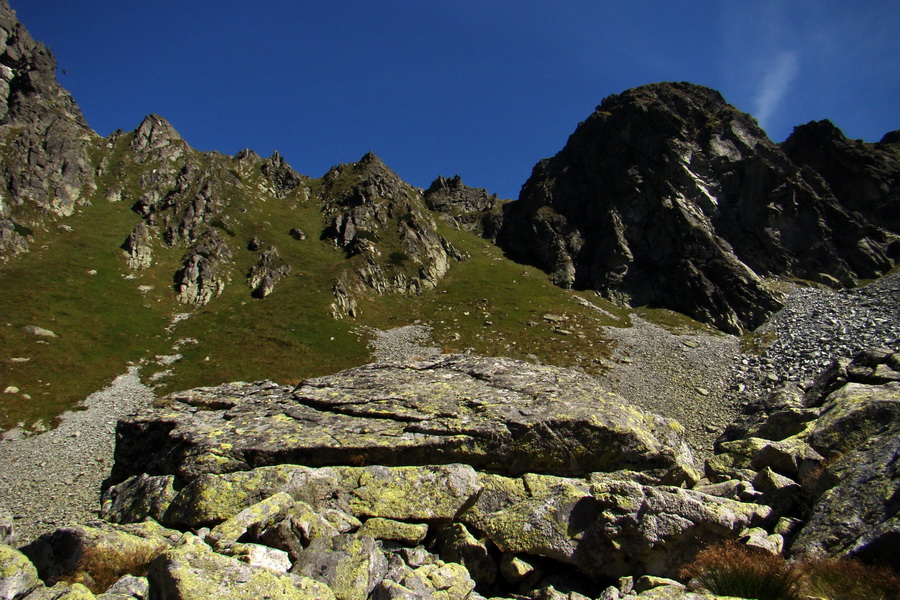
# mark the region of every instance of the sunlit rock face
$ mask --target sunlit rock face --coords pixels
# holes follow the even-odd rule
[[[889,250],[893,235],[845,208],[819,177],[796,166],[779,147],[771,142],[752,117],[727,104],[717,91],[687,83],[661,83],[639,87],[607,98],[571,135],[565,147],[554,157],[537,163],[517,202],[509,204],[498,242],[514,256],[544,267],[557,285],[596,289],[609,297],[637,305],[650,304],[674,309],[733,333],[756,327],[780,306],[777,295],[764,286],[761,278],[774,275],[795,276],[837,286],[854,285],[858,279],[880,275],[892,266]]]

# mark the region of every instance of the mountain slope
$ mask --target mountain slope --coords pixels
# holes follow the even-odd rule
[[[852,286],[861,278],[873,278],[887,271],[896,259],[896,236],[841,202],[818,177],[811,177],[765,136],[753,118],[729,106],[717,91],[686,83],[662,83],[639,87],[608,98],[579,126],[556,157],[539,162],[523,189],[519,202],[510,204],[498,240],[511,256],[544,267],[559,286],[596,289],[608,297],[637,305],[647,304],[671,308],[734,333],[756,328],[780,306],[777,294],[766,287],[761,279],[772,275],[797,277],[837,286]],[[896,156],[884,162],[884,170],[898,173]]]

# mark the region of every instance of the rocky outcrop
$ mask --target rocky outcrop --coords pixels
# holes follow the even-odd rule
[[[350,316],[358,310],[354,295],[395,293],[417,295],[435,287],[448,270],[452,261],[465,258],[448,240],[437,234],[435,221],[425,208],[421,192],[405,183],[373,153],[367,153],[358,163],[338,165],[323,176],[323,213],[327,224],[322,236],[346,252],[352,266],[336,280],[331,311],[337,317]]]
[[[175,275],[175,287],[178,299],[184,303],[201,306],[206,304],[216,297],[221,294],[228,279],[227,272],[227,266],[232,256],[230,248],[223,242],[213,229],[209,229],[205,234],[183,259],[183,267]]]
[[[425,203],[430,210],[440,213],[458,228],[478,233],[488,238],[495,238],[502,219],[501,203],[495,194],[491,195],[484,188],[474,188],[464,185],[458,174],[449,180],[441,176],[434,180],[424,194]]]
[[[896,495],[900,479],[896,458],[900,445],[900,354],[887,350],[867,350],[851,359],[839,359],[804,390],[786,386],[755,407],[761,409],[727,430],[718,443],[718,454],[706,462],[706,476],[716,485],[706,488],[771,506],[782,525],[790,553],[796,556],[847,556],[899,566],[892,545],[900,533]]]
[[[889,255],[895,237],[846,207],[816,178],[810,179],[767,137],[752,118],[728,105],[717,91],[686,83],[666,83],[643,86],[607,98],[576,130],[560,153],[537,164],[518,201],[508,205],[498,241],[512,255],[545,268],[557,285],[595,289],[608,297],[633,304],[669,307],[733,333],[755,328],[780,306],[777,294],[766,288],[760,278],[773,275],[789,275],[844,286],[885,273],[893,263]]]
[[[780,147],[790,159],[804,170],[804,177],[810,178],[809,170],[813,172],[844,207],[861,215],[870,223],[874,223],[894,233],[900,233],[900,140],[887,135],[878,143],[865,143],[859,140],[850,140],[829,120],[821,120],[796,127],[791,135]],[[895,259],[900,255],[900,243],[896,243],[890,252]]]
[[[593,378],[574,371],[504,359],[490,359],[459,355],[449,355],[407,364],[376,363],[331,376],[307,380],[294,390],[269,383],[238,383],[194,390],[168,397],[169,408],[161,413],[154,411],[121,423],[113,479],[115,483],[135,474],[175,475],[184,482],[210,472],[219,473],[285,463],[319,466],[347,464],[415,465],[459,462],[510,475],[532,472],[562,475],[629,469],[651,473],[660,480],[678,484],[693,477],[691,457],[678,424],[640,411],[621,398],[602,389]]]
[[[151,236],[149,228],[142,222],[137,224],[132,232],[122,246],[128,266],[134,270],[146,269],[152,265],[153,255]]]
[[[15,230],[17,224],[20,230],[36,223],[27,219],[18,208],[25,205],[57,215],[71,215],[79,202],[84,202],[93,190],[93,172],[88,153],[96,138],[73,99],[56,81],[56,60],[46,46],[32,39],[7,2],[3,0],[0,4],[0,140],[0,154],[4,158],[0,173],[3,189],[0,195],[0,254],[8,256],[25,250],[25,237]]]
[[[263,298],[269,295],[274,289],[276,284],[291,273],[291,266],[282,259],[275,247],[270,247],[260,254],[260,259],[250,270],[247,276],[247,282],[253,296],[257,298]]]

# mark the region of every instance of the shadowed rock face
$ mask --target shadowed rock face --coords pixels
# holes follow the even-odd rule
[[[672,308],[731,332],[753,329],[780,306],[777,296],[762,285],[760,276],[791,275],[835,285],[853,285],[858,278],[878,276],[892,266],[886,253],[892,237],[844,208],[817,176],[808,181],[798,167],[766,137],[753,118],[728,105],[717,91],[686,83],[662,83],[639,87],[608,98],[576,130],[560,153],[537,164],[518,201],[509,205],[498,242],[512,255],[544,267],[558,285],[599,290],[611,298],[637,305],[648,304]]]
[[[674,483],[691,475],[691,459],[678,424],[637,410],[620,397],[600,388],[594,379],[580,373],[556,367],[538,366],[509,359],[448,355],[433,360],[405,364],[377,363],[306,381],[293,390],[273,384],[228,384],[171,395],[169,409],[147,412],[120,424],[113,479],[115,483],[135,474],[173,474],[186,481],[206,473],[223,473],[285,463],[315,466],[372,464],[409,465],[464,463],[495,472],[517,474],[529,472],[568,475],[623,469],[646,470]]]
[[[879,143],[867,143],[846,138],[840,130],[828,120],[811,122],[795,128],[791,136],[780,147],[790,159],[804,170],[804,176],[808,178],[814,176],[808,171],[813,171],[845,208],[860,213],[868,222],[876,224],[894,233],[900,233],[900,138],[896,135],[886,134]],[[900,244],[893,249],[894,259],[900,252]]]

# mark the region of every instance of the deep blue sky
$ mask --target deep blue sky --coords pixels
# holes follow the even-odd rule
[[[900,1],[884,0],[641,1],[365,0],[243,0],[11,0],[12,7],[35,38],[49,45],[58,58],[60,80],[79,103],[90,125],[101,135],[135,128],[146,114],[157,113],[167,118],[194,148],[233,154],[246,146],[266,156],[277,148],[300,173],[317,177],[338,162],[353,162],[372,149],[408,182],[425,188],[438,175],[461,175],[464,182],[513,199],[539,159],[556,154],[576,126],[606,96],[644,83],[686,80],[718,89],[735,107],[755,115],[774,141],[782,141],[796,124],[829,117],[850,137],[876,141],[887,131],[900,128]]]

